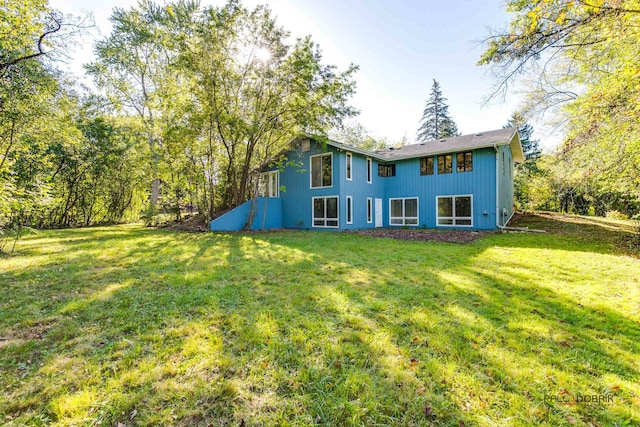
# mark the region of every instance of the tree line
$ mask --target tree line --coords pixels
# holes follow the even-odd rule
[[[221,6],[202,7],[195,1],[181,0],[163,5],[144,0],[129,9],[115,8],[111,17],[113,32],[95,45],[96,61],[84,66],[99,90],[94,93],[81,89],[56,68],[57,55],[76,37],[80,26],[49,7],[45,0],[25,0],[0,9],[4,25],[16,34],[0,39],[0,226],[28,225],[36,227],[59,227],[119,222],[138,218],[141,212],[150,220],[160,211],[171,212],[178,218],[185,206],[198,206],[206,221],[257,193],[259,173],[266,165],[276,161],[293,137],[306,133],[323,135],[357,112],[347,103],[355,88],[353,65],[342,71],[323,62],[320,47],[308,37],[289,42],[288,32],[278,25],[270,10],[262,5],[250,10],[233,0]]]

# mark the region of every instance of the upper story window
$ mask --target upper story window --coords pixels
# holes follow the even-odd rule
[[[438,166],[438,174],[445,174],[452,173],[452,157],[451,153],[446,155],[441,155],[437,156]]]
[[[311,188],[317,188],[332,187],[332,153],[325,153],[319,155],[311,156],[310,159],[311,166],[310,170],[311,178]]]
[[[372,160],[371,158],[367,158],[366,160],[367,164],[367,183],[372,183]]]
[[[465,152],[461,153],[457,153],[457,172],[467,172],[472,171],[473,167],[473,157],[472,152]]]
[[[396,176],[396,166],[395,164],[392,164],[388,165],[378,165],[378,176],[381,177],[391,177]]]
[[[433,175],[434,173],[434,159],[435,158],[431,157],[420,158],[420,175]]]
[[[346,179],[348,180],[352,180],[352,153],[346,153]]]

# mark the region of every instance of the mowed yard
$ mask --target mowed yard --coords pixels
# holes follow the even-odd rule
[[[557,425],[611,426],[640,425],[640,260],[621,251],[616,243],[625,233],[618,223],[557,217],[530,217],[519,222],[550,230],[545,234],[492,234],[468,244],[400,241],[349,233],[305,232],[198,234],[145,228],[135,225],[37,232],[19,241],[14,254],[0,259],[0,425],[92,425],[115,426],[154,425],[201,426],[234,425],[388,425],[483,426]]]

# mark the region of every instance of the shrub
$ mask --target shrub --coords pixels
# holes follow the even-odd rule
[[[609,219],[622,220],[628,220],[629,218],[627,215],[617,210],[610,210],[606,212],[605,217]]]

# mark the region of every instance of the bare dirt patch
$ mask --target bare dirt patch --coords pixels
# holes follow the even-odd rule
[[[380,228],[378,229],[356,231],[357,234],[379,237],[389,238],[397,240],[414,241],[428,241],[452,243],[467,244],[493,233],[485,231],[455,230],[428,230],[421,229],[417,230],[409,229],[386,229]]]

